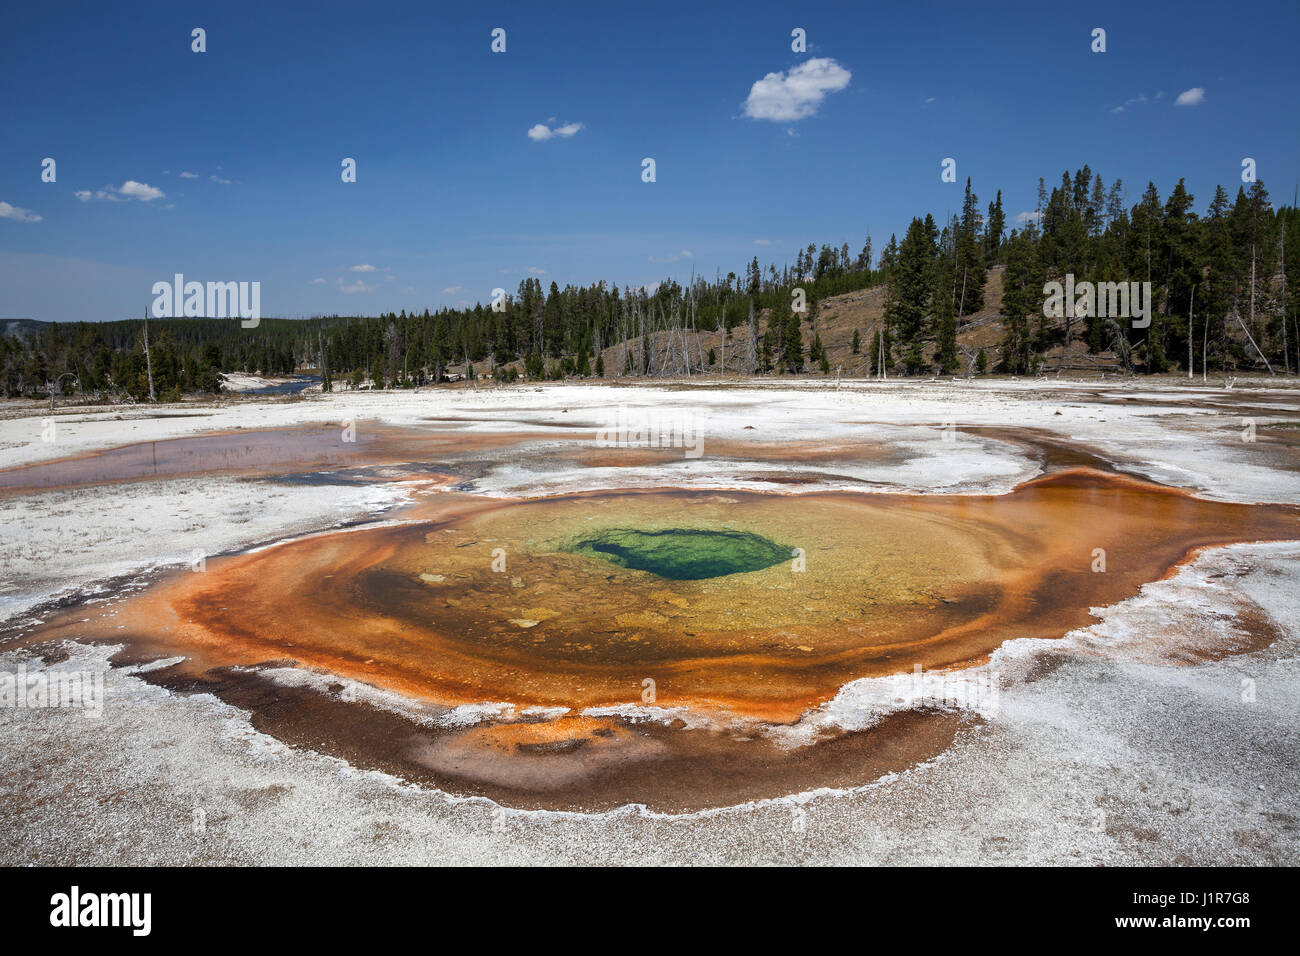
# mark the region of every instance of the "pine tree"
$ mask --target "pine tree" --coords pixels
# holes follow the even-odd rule
[[[1187,355],[1187,317],[1191,311],[1193,291],[1201,278],[1201,271],[1197,263],[1197,217],[1193,209],[1194,197],[1186,191],[1184,182],[1181,178],[1165,203],[1163,230],[1164,241],[1160,253],[1165,265],[1163,280],[1164,294],[1163,316],[1177,318],[1175,322],[1161,322],[1158,330],[1155,321],[1148,331],[1149,339],[1162,356],[1154,365],[1168,364],[1162,359],[1170,344],[1164,340],[1172,334],[1183,341],[1174,342],[1175,354]]]
[[[890,240],[885,249],[882,253],[879,264],[879,270],[884,271],[892,269],[897,263],[899,252],[899,247],[895,235],[891,234]]]
[[[958,289],[957,300],[957,315],[968,315],[982,308],[986,273],[980,241],[981,220],[977,198],[972,191],[970,179],[968,177],[960,222],[956,237],[955,283]]]
[[[959,292],[957,285],[956,263],[961,227],[955,216],[944,230],[939,241],[938,256],[933,265],[933,277],[931,297],[936,341],[935,362],[941,372],[952,371],[957,367],[956,350],[956,337],[958,300]]]
[[[872,256],[872,242],[869,232],[865,240],[864,245],[854,265],[855,270],[860,272],[869,270],[871,268]]]
[[[545,365],[544,358],[540,351],[534,350],[529,353],[525,361],[525,372],[528,378],[534,380],[541,380],[545,375]],[[630,365],[630,352],[629,354],[629,367]],[[630,373],[630,366],[628,370]]]
[[[923,367],[922,347],[931,295],[931,264],[933,257],[933,222],[928,216],[926,221],[914,217],[899,249],[898,263],[892,272],[885,318],[903,350],[902,360],[909,373],[915,374]]]
[[[989,264],[996,263],[999,259],[1005,228],[1005,216],[1002,204],[1001,190],[997,190],[995,201],[989,205],[987,222],[984,234],[984,261]]]
[[[1006,249],[1006,269],[1001,313],[1003,318],[1004,334],[1002,350],[1004,370],[1011,374],[1023,374],[1032,370],[1034,345],[1029,318],[1036,311],[1041,314],[1041,300],[1038,293],[1042,287],[1035,288],[1038,277],[1035,265],[1035,248],[1031,238],[1013,231]]]
[[[791,373],[803,372],[803,351],[801,321],[799,314],[789,309],[783,296],[781,312],[783,329],[782,348],[782,364],[784,369]]]

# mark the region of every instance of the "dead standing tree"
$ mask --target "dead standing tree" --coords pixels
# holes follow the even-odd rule
[[[156,397],[152,372],[151,354],[149,345],[148,326],[147,319],[148,313],[147,308],[144,314],[144,348],[146,359],[149,394],[149,399],[150,403],[156,402]]]

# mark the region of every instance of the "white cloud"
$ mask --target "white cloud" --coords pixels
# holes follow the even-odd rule
[[[370,264],[361,264],[350,267],[350,272],[367,273],[376,271],[376,267]]]
[[[213,182],[220,184],[227,185],[232,184],[232,180],[222,178],[216,175],[213,175],[209,177]]]
[[[529,267],[527,271],[531,274],[536,275],[545,275],[547,270],[536,267]]]
[[[311,279],[309,284],[325,284],[327,279],[320,277]]]
[[[11,219],[21,222],[38,222],[42,221],[43,217],[29,210],[14,206],[5,201],[0,201],[0,218],[7,219]]]
[[[338,286],[341,291],[347,294],[365,293],[374,291],[379,287],[376,285],[368,285],[362,280],[358,279],[355,283],[349,284],[345,284],[342,278],[338,278]]]
[[[1020,226],[1032,221],[1036,222],[1040,220],[1042,215],[1040,211],[1022,211],[1014,218],[1014,222]]]
[[[189,179],[195,179],[200,178],[198,174],[191,172],[187,171],[183,171],[178,174],[180,178]]]
[[[571,123],[556,127],[551,127],[539,123],[530,128],[527,133],[528,137],[536,141],[544,141],[556,137],[566,138],[574,135],[583,128],[583,123]],[[554,118],[550,121],[554,123]]]
[[[144,202],[148,202],[166,196],[162,190],[152,186],[132,180],[128,180],[119,188],[108,186],[96,191],[80,190],[74,192],[74,196],[82,202],[93,200],[117,202],[124,202],[134,199]]]
[[[827,94],[841,90],[849,85],[851,73],[831,58],[812,58],[789,70],[788,74],[780,72],[770,73],[753,84],[744,107],[745,116],[755,119],[763,119],[781,122],[801,119],[815,114]]]
[[[145,202],[164,197],[164,192],[157,188],[132,180],[127,180],[118,191],[121,195]]]
[[[754,239],[754,244],[762,246],[767,246],[772,244],[772,240],[768,239]]]
[[[467,291],[465,288],[457,285],[448,287],[441,290],[441,294],[453,295],[463,293]]]
[[[1175,106],[1195,106],[1200,104],[1204,101],[1205,95],[1205,89],[1198,87],[1194,87],[1180,93],[1175,101]]]

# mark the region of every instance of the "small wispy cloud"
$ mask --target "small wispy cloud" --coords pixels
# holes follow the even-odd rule
[[[21,222],[29,222],[33,223],[42,221],[43,217],[35,213],[30,210],[14,206],[5,201],[0,201],[0,219],[9,219]]]
[[[538,275],[546,275],[546,270],[541,268],[535,267],[529,267],[527,270],[529,274]]]
[[[1146,104],[1150,101],[1144,93],[1139,93],[1137,96],[1131,97],[1122,104],[1111,109],[1111,113],[1121,113],[1134,106]]]
[[[95,200],[118,202],[124,202],[134,199],[146,203],[166,196],[162,190],[144,183],[128,180],[119,188],[108,186],[96,191],[84,190],[74,191],[75,197],[83,202]]]
[[[220,184],[227,185],[232,184],[232,180],[223,178],[214,174],[209,177],[211,181]]]
[[[350,271],[361,273],[368,273],[376,271],[376,267],[370,264],[360,264],[358,265],[354,265],[350,267]]]
[[[1205,89],[1197,86],[1181,92],[1175,100],[1175,106],[1195,106],[1201,104],[1205,98]]]
[[[338,282],[338,287],[343,293],[350,294],[366,293],[375,291],[378,287],[377,285],[366,284],[363,280],[359,279],[355,282],[350,284],[345,283],[343,279],[339,277]]]
[[[755,245],[768,246],[772,244],[773,240],[769,239],[755,239],[754,242]]]
[[[572,136],[582,129],[584,124],[580,123],[570,123],[554,127],[539,123],[530,128],[527,132],[528,137],[535,141],[543,141],[555,138],[567,138]]]
[[[322,277],[318,277],[312,279],[309,284],[326,284],[327,280]]]
[[[650,256],[649,261],[656,263],[669,263],[679,261],[685,259],[693,258],[693,254],[687,250],[682,250],[678,253],[670,256],[660,257]]]
[[[200,178],[199,174],[188,171],[183,171],[178,174],[179,178],[188,179],[196,179]]]
[[[1014,222],[1019,225],[1023,225],[1031,222],[1036,222],[1040,220],[1042,215],[1041,211],[1022,211],[1014,217]]]
[[[802,119],[815,114],[828,94],[847,88],[851,79],[851,73],[831,58],[810,58],[787,72],[773,72],[754,82],[744,105],[744,115],[750,118],[783,122]]]
[[[457,285],[445,288],[441,290],[441,294],[450,295],[460,294],[467,291],[464,287]]]

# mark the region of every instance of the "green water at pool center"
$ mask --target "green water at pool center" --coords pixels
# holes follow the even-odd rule
[[[612,527],[583,538],[564,549],[580,555],[601,559],[625,568],[646,571],[668,580],[696,580],[762,570],[792,558],[793,549],[751,532],[708,529],[672,529],[648,531]]]

